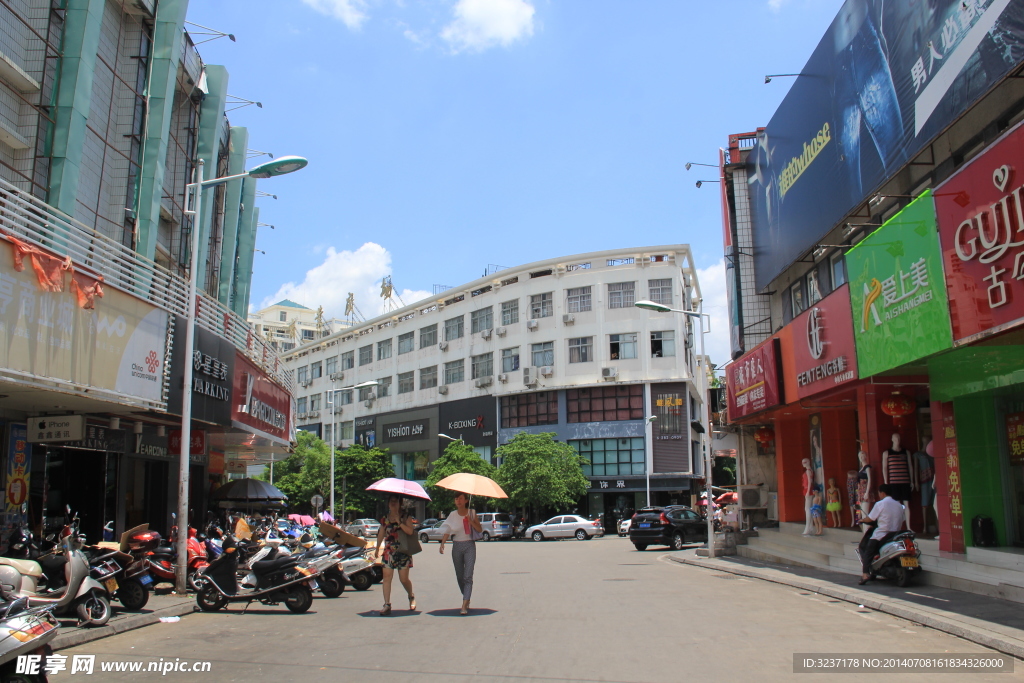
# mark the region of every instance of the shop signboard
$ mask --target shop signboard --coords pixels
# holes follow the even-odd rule
[[[1024,179],[1024,125],[1018,125],[935,190],[935,202],[944,265],[954,343],[964,344],[1024,323]]]
[[[54,444],[56,447],[100,451],[115,453],[125,453],[127,448],[125,429],[112,429],[105,425],[87,424],[84,429],[83,437],[78,440]]]
[[[429,438],[430,434],[429,419],[419,419],[421,420],[406,421],[387,424],[384,424],[382,428],[382,442],[386,443],[406,441],[417,441]]]
[[[71,284],[72,278],[78,283],[84,276],[59,273],[60,284],[52,283],[44,290],[38,276],[32,267],[15,268],[15,250],[7,240],[0,241],[0,366],[17,373],[23,382],[35,383],[35,378],[51,383],[56,381],[78,391],[88,390],[98,396],[114,394],[122,402],[145,406],[162,404],[163,373],[166,351],[167,312],[115,288],[103,286],[102,297],[95,296],[83,307]]]
[[[13,522],[12,515],[16,515],[20,519],[22,505],[28,500],[30,489],[31,459],[31,447],[28,442],[27,424],[9,423],[8,428],[8,452],[5,482],[5,510],[7,514],[8,522]]]
[[[232,425],[236,428],[256,433],[284,445],[288,445],[291,404],[291,395],[244,355],[236,352],[234,363],[234,377],[232,387],[233,396],[231,408]]]
[[[195,326],[194,349],[191,360],[193,367],[193,379],[191,412],[193,420],[224,426],[232,425],[232,385],[235,375],[236,350],[232,343],[197,325]],[[185,342],[187,323],[185,317],[175,316],[175,321],[168,409],[171,414],[180,415],[182,408],[185,360]]]
[[[247,472],[250,461],[235,459],[226,460],[226,474],[247,474]]]
[[[66,416],[50,416],[30,417],[27,422],[28,430],[28,439],[30,443],[49,443],[75,441],[82,440],[85,436],[85,415],[68,415]]]
[[[206,431],[193,429],[190,432],[190,459],[194,461],[200,456],[206,456]],[[168,431],[168,449],[171,456],[178,456],[181,452],[181,448],[182,434],[180,429],[177,429]]]
[[[689,473],[692,469],[690,449],[691,435],[691,419],[697,419],[697,416],[690,417],[690,388],[688,383],[651,384],[652,414],[658,418],[651,423],[653,468],[652,473],[675,472]]]
[[[934,201],[929,190],[922,195],[848,252],[846,258],[859,374],[865,378],[928,356],[951,347],[952,341],[935,219]]]
[[[926,145],[1018,66],[1019,54],[1007,46],[1018,45],[1024,37],[1024,3],[1011,0],[931,0],[927,2],[876,2],[872,0],[846,0],[747,158],[754,228],[754,247],[757,288],[761,291],[885,181],[913,159]]]
[[[438,431],[463,440],[465,444],[478,447],[497,446],[497,431],[496,426],[497,404],[494,396],[484,396],[442,403],[438,407]]]
[[[944,458],[945,472],[945,487],[938,486],[939,508],[943,514],[944,519],[940,519],[940,527],[946,527],[950,530],[948,536],[949,547],[940,547],[940,550],[963,553],[965,548],[965,537],[963,523],[963,496],[955,416],[952,403],[940,403],[942,436],[940,442],[944,444],[944,452],[939,455]],[[938,472],[943,471],[939,467]]]
[[[778,339],[772,338],[761,344],[749,353],[727,366],[727,394],[728,416],[731,421],[741,419],[777,405],[783,402],[783,386],[780,380],[780,347]]]
[[[844,285],[797,317],[791,322],[793,343],[793,369],[786,369],[795,376],[797,398],[803,398],[853,382],[858,378],[856,352],[848,286]]]
[[[375,416],[355,417],[354,424],[354,443],[368,448],[372,448],[376,446]]]
[[[1019,466],[1024,465],[1024,412],[1019,412],[1006,415],[1006,425],[1011,465]]]

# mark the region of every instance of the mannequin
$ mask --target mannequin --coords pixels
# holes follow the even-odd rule
[[[916,471],[911,462],[911,454],[901,446],[901,438],[899,433],[893,433],[890,448],[882,453],[882,471],[884,483],[890,485],[892,498],[901,502],[905,510],[909,510],[909,503],[911,492],[917,489]],[[904,515],[906,527],[910,530],[909,519]]]
[[[872,488],[874,484],[872,467],[869,463],[867,453],[863,451],[859,451],[858,456],[860,467],[857,474],[858,482],[857,496],[858,508],[856,512],[855,524],[858,524],[869,515],[874,499],[872,492]]]
[[[813,485],[814,477],[810,459],[805,458],[801,461],[804,468],[802,483],[802,489],[805,503],[804,507],[805,511],[805,528],[802,535],[813,535],[815,530],[811,512],[811,508],[813,504]]]
[[[923,451],[916,452],[913,456],[913,468],[916,480],[919,484],[920,488],[922,512],[922,532],[930,533],[930,512],[935,503],[934,472],[934,458],[930,455],[932,441],[928,439]]]
[[[855,470],[849,470],[847,473],[847,489],[851,521],[850,527],[854,527],[857,525],[859,508],[858,497],[858,472]]]
[[[829,519],[829,526],[838,528],[841,524],[841,511],[842,507],[840,493],[833,477],[828,479],[829,486],[826,492],[826,509]]]

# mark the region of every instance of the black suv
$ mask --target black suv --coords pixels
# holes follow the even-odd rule
[[[707,542],[707,522],[698,514],[686,506],[645,507],[633,515],[629,530],[629,538],[638,551],[644,551],[649,545],[667,545],[676,550],[681,550],[687,543]]]

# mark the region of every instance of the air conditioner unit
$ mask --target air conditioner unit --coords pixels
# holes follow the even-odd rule
[[[449,390],[447,385],[442,385],[437,388],[438,393],[441,394],[447,394]]]
[[[541,366],[540,369],[540,374],[546,377],[550,377],[553,373],[553,366]]]
[[[508,375],[504,373],[502,373],[498,375],[498,380],[503,383],[507,383],[508,379]]]
[[[524,385],[529,386],[535,386],[538,382],[535,369],[531,367],[523,367],[523,381]]]
[[[333,409],[333,413],[336,414],[340,414],[344,411],[342,406],[335,406]]]
[[[603,367],[602,370],[602,379],[613,379],[617,377],[618,371],[617,367]]]
[[[572,314],[563,314],[562,319],[564,324],[569,325],[573,324],[575,321],[575,316]]]
[[[766,509],[768,506],[768,491],[766,485],[740,485],[738,488],[738,503],[741,510],[752,509]]]
[[[538,329],[539,324],[537,320],[533,319],[527,321],[527,329],[531,330],[535,330]]]
[[[505,327],[497,327],[496,332],[499,337],[503,337],[506,335],[507,331]]]
[[[778,510],[778,494],[775,492],[769,492],[767,495],[767,510],[766,515],[769,520],[778,521],[779,517]]]
[[[364,401],[364,406],[368,408],[372,407],[373,403],[373,399],[368,399]]]
[[[449,345],[447,341],[443,341],[438,344],[438,346],[441,351],[445,351],[447,350]]]
[[[305,380],[307,381],[300,382],[300,386],[304,388],[305,388],[309,387],[312,383],[312,381],[310,380]]]
[[[493,378],[489,376],[487,377],[483,377],[476,379],[475,384],[476,388],[481,388],[489,386],[493,383]]]
[[[329,379],[333,381],[341,381],[344,377],[344,372],[334,372],[329,375]]]
[[[298,416],[299,419],[306,419],[308,413],[306,412],[299,412],[297,416]]]
[[[307,417],[312,419],[313,418],[318,418],[320,415],[320,411],[311,411],[307,413]]]
[[[488,328],[481,331],[481,337],[486,340],[491,338],[493,330]]]

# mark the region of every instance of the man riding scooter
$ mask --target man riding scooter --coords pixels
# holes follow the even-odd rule
[[[872,563],[882,545],[903,528],[905,520],[903,505],[891,497],[891,490],[889,484],[881,484],[878,489],[882,497],[873,507],[864,523],[877,525],[869,538],[867,531],[861,542],[862,575],[859,585],[863,585],[872,579]]]

